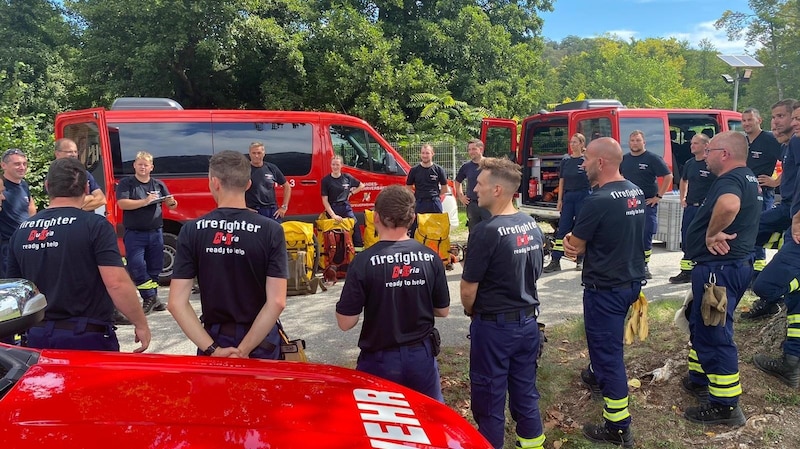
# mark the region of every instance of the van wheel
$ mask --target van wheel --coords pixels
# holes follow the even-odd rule
[[[163,251],[163,268],[159,278],[159,284],[166,286],[169,285],[174,270],[176,251],[177,253],[177,236],[168,232],[164,232],[163,235],[164,246]]]

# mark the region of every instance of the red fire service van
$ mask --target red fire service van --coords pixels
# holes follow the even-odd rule
[[[733,111],[706,109],[627,109],[618,100],[584,100],[558,105],[553,112],[543,111],[523,119],[521,125],[514,120],[490,118],[483,121],[481,135],[489,154],[508,154],[523,167],[522,184],[520,188],[520,209],[544,221],[556,223],[560,214],[556,208],[560,161],[567,155],[569,138],[575,133],[580,132],[586,137],[587,145],[592,139],[605,136],[612,137],[619,141],[624,151],[628,151],[628,137],[633,130],[640,130],[644,132],[647,150],[662,156],[675,175],[675,186],[678,182],[680,169],[691,156],[689,145],[692,137],[698,133],[705,133],[711,137],[720,132],[730,130],[741,130],[741,114]]]
[[[323,210],[320,182],[329,172],[332,155],[341,155],[345,165],[342,169],[365,184],[366,188],[351,198],[351,204],[363,224],[363,211],[373,207],[378,191],[390,184],[404,184],[410,166],[375,129],[359,118],[335,113],[255,110],[185,110],[176,101],[160,98],[119,98],[110,109],[96,108],[58,114],[55,123],[55,138],[69,137],[77,143],[80,158],[106,193],[108,203],[102,212],[116,228],[119,236],[123,234],[121,211],[115,201],[115,187],[121,178],[132,174],[135,154],[143,149],[154,156],[153,177],[163,180],[180,205],[176,210],[164,209],[165,264],[162,278],[168,278],[172,273],[177,236],[182,224],[213,209],[215,204],[208,190],[208,163],[211,155],[221,150],[235,150],[247,154],[251,142],[263,142],[266,149],[266,160],[275,164],[281,169],[292,189],[288,215],[292,220],[313,221]],[[283,193],[279,187],[276,200],[281,204]]]

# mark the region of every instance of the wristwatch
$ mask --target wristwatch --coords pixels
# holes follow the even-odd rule
[[[218,347],[216,343],[212,343],[209,347],[202,351],[202,354],[206,356],[212,356],[212,355],[216,350]]]
[[[283,205],[279,208],[286,210],[288,210],[288,206],[284,204],[285,205]]]
[[[657,194],[654,196],[660,199],[664,198],[661,196],[663,195],[658,194]]]

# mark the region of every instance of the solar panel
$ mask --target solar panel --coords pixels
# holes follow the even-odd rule
[[[754,58],[748,55],[725,55],[719,54],[717,56],[730,66],[735,68],[744,67],[763,67],[764,65]]]

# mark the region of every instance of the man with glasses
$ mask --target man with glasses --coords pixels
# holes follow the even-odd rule
[[[699,401],[699,406],[687,408],[683,417],[692,422],[707,425],[720,424],[739,427],[747,421],[738,403],[742,390],[738,365],[738,350],[733,338],[733,314],[749,283],[753,270],[753,247],[762,206],[757,178],[747,166],[747,140],[740,132],[727,131],[714,136],[706,150],[706,163],[710,171],[717,177],[686,233],[686,257],[694,263],[692,271],[692,293],[694,300],[691,304],[689,318],[691,348],[688,357],[689,374],[682,379],[682,387]],[[702,313],[703,304],[713,304],[709,295],[724,306],[724,316],[713,317]]]
[[[2,205],[0,211],[0,278],[7,278],[9,242],[11,236],[21,223],[36,213],[36,205],[30,193],[29,185],[24,179],[28,169],[27,156],[20,149],[9,149],[3,153],[0,162],[0,167],[3,171],[3,182],[4,188]]]
[[[107,203],[106,196],[93,176],[87,169],[86,173],[89,187],[89,192],[84,199],[85,202],[81,210],[89,211],[93,211]],[[75,142],[68,138],[62,138],[55,141],[55,159],[70,158],[78,158],[79,154],[77,146]]]

